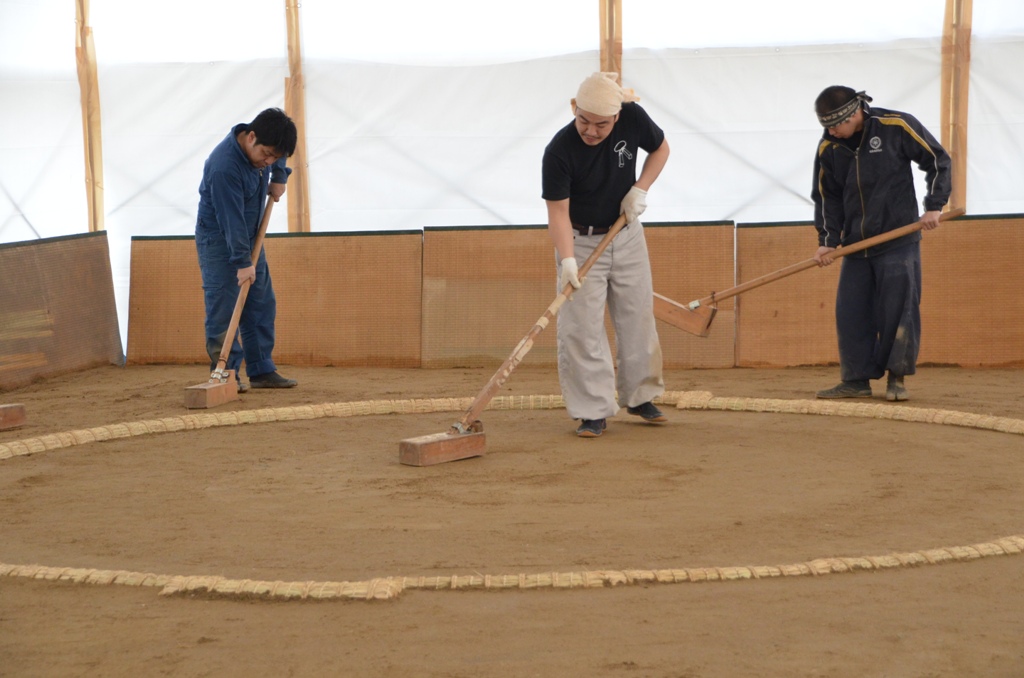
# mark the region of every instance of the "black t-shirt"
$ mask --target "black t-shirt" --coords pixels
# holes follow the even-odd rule
[[[664,140],[664,133],[637,103],[625,103],[610,135],[596,147],[585,144],[576,129],[574,121],[558,131],[545,149],[542,165],[542,198],[551,201],[569,199],[570,219],[574,224],[604,228],[609,226],[619,217],[621,200],[635,183],[638,148],[650,153],[658,149]]]

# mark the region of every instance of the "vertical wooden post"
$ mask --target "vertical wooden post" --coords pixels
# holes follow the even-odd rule
[[[103,176],[100,103],[97,72],[92,30],[88,23],[89,0],[76,0],[76,57],[83,125],[86,187],[89,232],[104,231]]]
[[[614,72],[619,74],[618,82],[621,86],[622,79],[622,0],[598,0],[600,15],[600,71],[605,72]]]
[[[941,142],[952,158],[952,191],[948,205],[949,209],[966,208],[967,168],[968,142],[967,138],[971,31],[972,19],[972,0],[946,0],[944,27],[942,42],[941,93],[942,98],[941,115]]]
[[[296,149],[289,161],[292,171],[288,183],[288,232],[310,232],[309,186],[308,179],[308,161],[305,124],[305,91],[302,70],[301,41],[299,19],[299,0],[286,0],[289,73],[285,86],[285,110],[297,125],[297,140]]]

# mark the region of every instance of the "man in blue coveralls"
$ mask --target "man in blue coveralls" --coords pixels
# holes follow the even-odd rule
[[[229,338],[233,342],[226,366],[237,374],[244,356],[249,384],[239,381],[239,393],[252,388],[291,388],[298,383],[279,374],[271,356],[275,341],[276,300],[264,251],[254,263],[251,257],[268,194],[276,203],[284,193],[291,169],[286,167],[286,158],[293,154],[298,139],[295,124],[281,109],[273,108],[262,111],[250,124],[236,124],[205,161],[201,185],[195,237],[204,290],[206,315],[205,328],[207,353],[215,370],[240,288],[247,279],[251,284],[239,322],[240,346],[237,337]]]

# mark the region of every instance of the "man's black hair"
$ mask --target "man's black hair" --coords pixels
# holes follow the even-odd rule
[[[248,126],[247,131],[255,132],[256,138],[255,143],[273,148],[278,154],[289,157],[293,155],[297,142],[297,132],[295,124],[287,114],[279,108],[269,108],[259,113]]]

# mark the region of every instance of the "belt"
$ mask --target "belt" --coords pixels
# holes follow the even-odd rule
[[[607,234],[611,227],[604,227],[584,226],[573,223],[572,226],[573,230],[581,235],[603,235]],[[628,224],[625,224],[622,229],[628,228]]]

